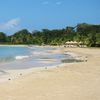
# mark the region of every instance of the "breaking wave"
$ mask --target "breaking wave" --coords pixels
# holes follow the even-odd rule
[[[16,56],[15,58],[16,60],[20,60],[29,58],[29,56]]]

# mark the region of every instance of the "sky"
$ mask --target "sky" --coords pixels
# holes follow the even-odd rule
[[[10,35],[22,29],[28,28],[27,29],[30,31],[45,29],[59,29],[64,28],[67,26],[74,26],[78,24],[79,23],[83,23],[96,24],[100,24],[100,0],[0,0],[0,32],[4,32]]]

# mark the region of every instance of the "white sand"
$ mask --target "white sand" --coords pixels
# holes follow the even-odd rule
[[[12,75],[16,74],[15,76],[11,76],[11,78],[12,79],[8,81],[0,84],[0,100],[100,100],[100,49],[96,49],[80,48],[63,48],[62,51],[65,51],[72,52],[82,58],[87,59],[87,62],[76,63],[66,64],[60,65],[63,67],[56,66],[52,69],[40,69],[36,70],[30,69],[26,71],[27,70],[14,71],[10,71],[14,73]],[[12,78],[13,77],[18,77],[16,78]],[[22,75],[19,74],[22,73]]]

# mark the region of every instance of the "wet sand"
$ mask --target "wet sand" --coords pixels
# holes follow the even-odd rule
[[[84,62],[76,63],[63,64],[60,66],[55,66],[55,68],[47,68],[35,70],[32,69],[26,71],[28,72],[25,75],[24,71],[20,71],[18,75],[14,78],[8,79],[8,81],[1,83],[0,84],[0,100],[100,100],[100,49],[94,48],[62,48],[62,51],[71,52],[76,54],[80,57],[85,60]],[[15,74],[16,72],[15,70],[15,72],[13,71]]]

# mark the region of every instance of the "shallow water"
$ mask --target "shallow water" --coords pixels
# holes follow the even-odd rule
[[[26,47],[20,47],[16,46],[18,47],[12,46],[14,47],[10,46],[0,46],[0,63],[4,63],[9,62],[16,60],[16,57],[18,57],[22,58],[20,57],[24,58],[24,56],[29,55],[27,56],[31,55],[31,51],[30,53],[31,50]]]
[[[72,56],[68,54],[64,54],[64,53],[59,50],[61,49],[55,48],[50,48],[44,47],[46,48],[37,47],[33,46],[35,47],[16,47],[8,46],[4,46],[2,47],[1,45],[0,50],[0,69],[3,74],[2,70],[8,69],[6,70],[13,69],[23,69],[35,67],[42,67],[51,66],[58,65],[62,63],[69,63],[74,61],[75,60]]]

